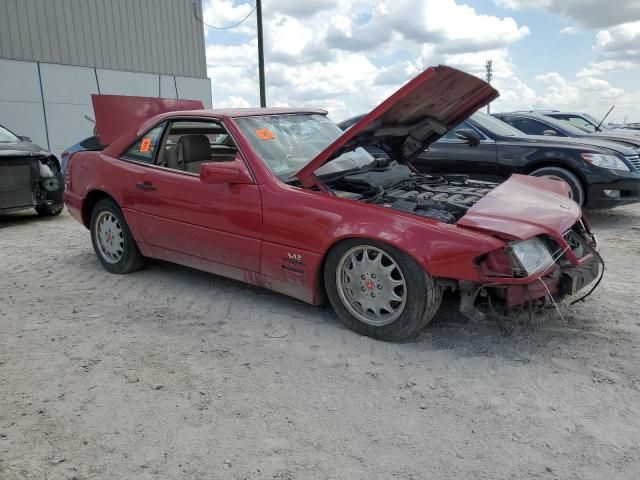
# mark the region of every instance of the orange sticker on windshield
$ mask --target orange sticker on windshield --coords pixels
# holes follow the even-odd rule
[[[268,140],[275,139],[275,137],[274,133],[270,130],[265,128],[265,129],[256,130],[255,132],[257,137],[262,140]]]
[[[147,153],[150,151],[152,142],[151,138],[143,138],[141,142],[139,151],[142,153]]]

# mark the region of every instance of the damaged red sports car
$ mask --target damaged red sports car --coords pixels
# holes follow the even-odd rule
[[[462,313],[475,318],[485,305],[507,309],[524,305],[538,306],[548,299],[572,295],[596,279],[602,270],[596,242],[578,205],[567,197],[567,186],[560,181],[516,175],[501,185],[470,180],[461,175],[433,176],[416,173],[410,162],[432,143],[499,94],[481,79],[442,65],[425,70],[343,134],[319,109],[251,109],[171,111],[148,118],[148,109],[132,109],[126,121],[119,121],[104,108],[95,110],[102,143],[110,145],[101,152],[78,152],[71,157],[66,176],[65,202],[71,214],[89,229],[97,257],[110,273],[127,273],[142,267],[146,257],[166,260],[265,287],[316,305],[328,298],[340,319],[352,330],[384,340],[399,340],[416,334],[435,316],[446,288],[459,293]],[[391,158],[375,159],[360,146],[377,145]],[[124,133],[117,130],[138,115],[145,122]]]

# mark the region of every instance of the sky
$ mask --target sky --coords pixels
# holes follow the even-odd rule
[[[446,64],[485,78],[485,60],[493,61],[493,83],[501,95],[492,105],[493,112],[521,109],[551,109],[584,111],[600,117],[615,105],[608,121],[640,121],[640,0],[262,0],[263,13],[267,98],[267,105],[324,108],[335,122],[369,111],[419,72],[432,65]],[[214,108],[255,106],[259,104],[256,16],[255,11],[238,27],[223,30],[204,26],[208,74],[211,79]],[[254,0],[203,0],[204,22],[214,27],[226,27],[243,19],[255,5]]]

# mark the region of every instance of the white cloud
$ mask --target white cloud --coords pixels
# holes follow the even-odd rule
[[[527,35],[529,31],[526,26],[519,26],[511,17],[502,18],[477,13],[475,9],[452,0],[425,0],[418,5],[412,0],[322,0],[315,2],[301,2],[297,0],[270,0],[264,14],[267,97],[270,105],[303,105],[329,108],[334,118],[340,119],[371,108],[428,64],[443,63],[476,64],[474,53],[481,62],[496,49],[506,53],[505,47]],[[258,103],[257,74],[257,47],[255,37],[255,21],[250,19],[239,27],[223,32],[226,43],[212,40],[222,38],[218,30],[208,29],[207,62],[209,74],[212,80],[214,106],[227,106]],[[228,0],[208,0],[204,6],[204,18],[207,23],[219,26],[232,24],[248,14],[254,4],[248,2],[238,3]],[[390,63],[384,56],[396,57],[400,51],[407,59]]]
[[[505,46],[518,40],[529,34],[529,29],[525,26],[518,26],[512,17],[503,18],[477,13],[475,9],[467,5],[462,5],[453,0],[424,0],[418,3],[412,0],[383,0],[370,10],[371,18],[366,22],[358,22],[358,15],[344,15],[334,16],[328,34],[328,45],[333,48],[367,50],[376,49],[386,42],[393,40],[393,34],[409,42],[434,44],[442,51],[456,52],[478,51]]]
[[[575,34],[579,32],[579,31],[576,27],[572,26],[568,26],[561,29],[560,32],[562,34]]]
[[[593,49],[599,59],[595,62],[592,62],[577,73],[577,77],[586,77],[603,75],[606,71],[627,70],[640,66],[640,21],[636,22],[624,23],[608,29],[598,31],[596,35],[596,42]]]
[[[606,80],[599,78],[582,77],[575,80],[568,80],[556,72],[550,72],[536,76],[536,89],[526,85],[514,78],[505,83],[496,85],[502,95],[494,104],[493,111],[505,111],[521,109],[559,109],[588,112],[597,116],[604,115],[613,104],[617,106],[609,119],[622,121],[625,115],[635,118],[640,117],[640,90],[633,92],[628,92],[623,89],[616,87]]]
[[[564,16],[587,28],[599,28],[612,26],[631,21],[640,20],[640,2],[635,0],[512,0],[493,0],[497,5],[509,9],[541,9]]]
[[[269,0],[265,5],[264,14],[267,99],[271,106],[304,106],[327,109],[335,121],[369,110],[424,68],[441,63],[450,65],[484,78],[486,59],[493,59],[494,85],[502,94],[491,109],[495,111],[528,108],[561,108],[585,110],[595,114],[604,113],[610,104],[618,105],[617,111],[640,117],[640,92],[626,92],[607,81],[607,72],[637,65],[634,55],[638,44],[638,22],[602,29],[596,36],[594,51],[599,61],[585,66],[574,78],[564,77],[556,72],[544,72],[529,83],[520,78],[509,54],[509,46],[529,35],[529,29],[507,16],[485,15],[457,0],[426,0],[418,2],[407,0],[325,0],[304,2],[297,0]],[[257,45],[255,37],[255,18],[250,17],[243,25],[228,31],[209,30],[207,41],[207,66],[212,82],[214,107],[238,107],[258,104]],[[246,15],[254,5],[247,0],[208,0],[204,7],[205,22],[217,25],[231,24]],[[495,0],[510,8],[544,7],[551,11],[558,8],[557,1]],[[566,27],[563,33],[576,33],[578,28]],[[565,10],[569,10],[573,0],[568,0]]]
[[[599,31],[596,36],[596,42],[595,49],[603,58],[612,59],[620,61],[630,61],[640,63],[640,21],[635,22],[625,23],[608,29]]]

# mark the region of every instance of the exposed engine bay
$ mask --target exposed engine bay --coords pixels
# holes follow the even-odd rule
[[[394,164],[386,167],[373,168],[364,172],[348,174],[327,182],[335,195],[342,197],[380,205],[390,208],[447,223],[454,223],[460,219],[470,207],[499,184],[472,180],[465,175],[456,175],[436,176],[416,174],[406,165]]]
[[[0,209],[4,212],[33,208],[44,214],[56,214],[62,210],[62,193],[64,189],[63,179],[57,160],[54,156],[36,155],[11,155],[7,154],[0,156]]]

